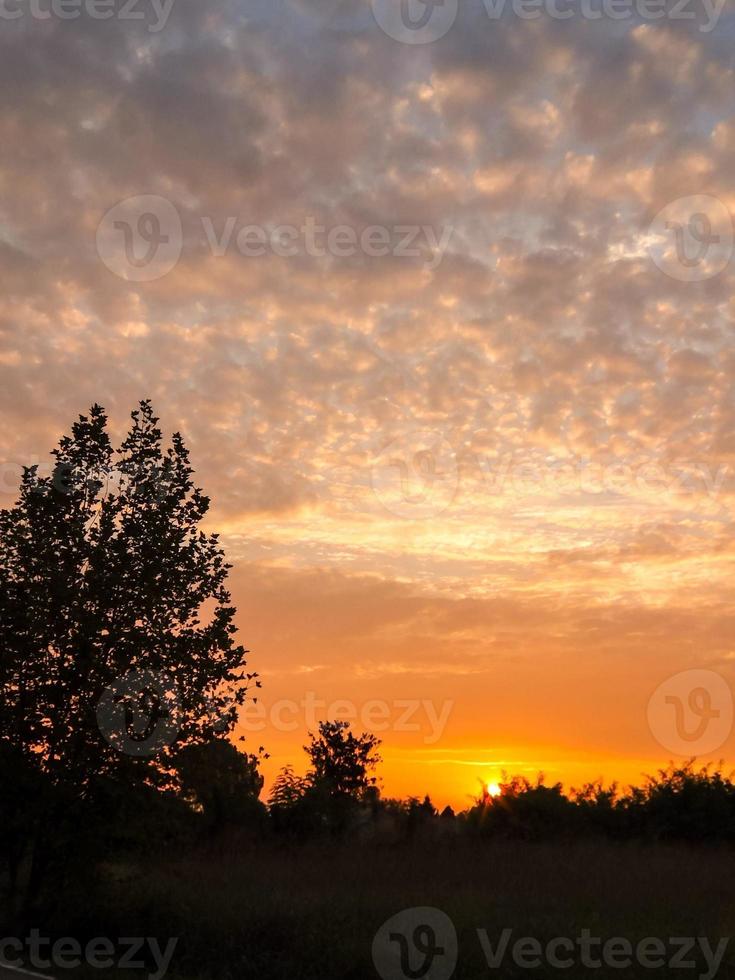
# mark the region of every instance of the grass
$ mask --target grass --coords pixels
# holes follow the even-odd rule
[[[544,942],[557,936],[575,938],[586,928],[601,938],[624,937],[635,943],[646,937],[707,936],[713,943],[732,934],[735,923],[735,854],[733,850],[603,843],[551,844],[451,841],[398,846],[355,845],[268,845],[231,848],[134,869],[108,868],[92,905],[82,896],[69,898],[57,912],[56,933],[80,937],[137,935],[180,938],[169,976],[178,980],[360,980],[377,976],[370,954],[374,935],[384,921],[405,908],[434,905],[451,916],[459,937],[458,980],[501,977],[697,977],[706,972],[705,967],[671,970],[636,966],[625,969],[520,969],[508,958],[501,970],[489,970],[475,930],[486,929],[493,945],[505,927],[513,930],[513,940],[529,935]],[[86,970],[66,974],[77,977],[132,977],[131,971]],[[735,978],[735,940],[717,975]]]

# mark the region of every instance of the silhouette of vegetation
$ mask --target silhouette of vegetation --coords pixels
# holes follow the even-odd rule
[[[304,778],[296,777],[290,767],[283,769],[274,784],[270,799],[270,809],[276,828],[283,832],[300,835],[323,832],[342,834],[377,801],[376,777],[372,773],[381,760],[378,751],[380,740],[368,733],[357,735],[351,733],[349,723],[342,721],[320,723],[318,734],[310,733],[310,742],[304,749],[312,765]]]
[[[558,783],[552,786],[545,786],[543,775],[540,775],[534,785],[526,778],[515,777],[502,784],[500,796],[492,797],[485,790],[468,816],[468,825],[480,832],[535,840],[560,834],[574,823],[570,815],[575,805],[564,795],[562,785]]]
[[[584,835],[606,836],[612,839],[627,839],[695,841],[735,841],[735,785],[732,778],[710,764],[697,769],[693,759],[679,766],[673,764],[646,779],[643,786],[630,788],[622,794],[615,783],[606,789],[600,782],[585,785],[566,796],[560,783],[547,787],[542,774],[534,784],[522,777],[504,778],[500,794],[492,798],[485,790],[464,817],[467,827],[475,834],[535,840]]]
[[[304,748],[311,761],[312,769],[311,779],[313,784],[324,788],[327,793],[335,798],[359,801],[364,799],[368,790],[376,784],[377,778],[370,774],[381,761],[377,751],[380,742],[375,736],[364,733],[358,737],[352,733],[348,722],[321,722],[318,737],[310,732],[310,743]]]
[[[401,801],[381,797],[375,777],[360,779],[351,792],[334,792],[334,781],[324,775],[324,768],[314,766],[303,776],[296,775],[290,766],[283,769],[273,784],[268,807],[272,832],[302,838],[316,837],[325,832],[354,834],[364,839],[391,841],[463,837],[470,839],[567,840],[580,837],[619,840],[710,842],[735,841],[735,782],[712,764],[697,769],[694,759],[647,777],[643,785],[621,792],[616,784],[606,788],[600,781],[566,793],[561,783],[547,785],[543,773],[533,781],[521,776],[504,776],[499,795],[492,796],[485,787],[470,808],[458,815],[448,806],[440,814],[428,796]],[[333,741],[335,725],[320,726],[331,738],[319,740],[318,757]],[[339,735],[349,744],[348,726],[341,722]]]
[[[98,787],[110,779],[129,789],[170,784],[174,755],[184,746],[202,745],[230,732],[254,674],[246,672],[245,649],[235,641],[234,610],[226,584],[229,568],[216,535],[203,533],[199,526],[209,507],[209,500],[193,483],[188,453],[178,433],[166,451],[149,401],[133,412],[131,429],[118,451],[111,447],[104,410],[95,404],[53,451],[53,472],[41,477],[36,466],[24,469],[17,505],[0,512],[0,773],[4,783],[28,787],[20,803],[8,806],[10,892],[17,894],[21,868],[26,864],[26,904],[37,894],[42,880],[50,875],[65,820],[78,821],[79,807],[107,794]],[[104,693],[135,669],[155,679],[138,690],[120,689],[106,738],[100,731],[98,712]],[[121,751],[115,739],[148,737],[160,722],[169,723],[174,735],[154,754]],[[143,713],[148,727],[141,731],[129,724]],[[21,824],[27,828],[22,842],[12,828]]]
[[[259,799],[264,780],[258,769],[263,752],[257,755],[241,752],[231,743],[222,738],[202,744],[190,744],[179,751],[175,761],[180,798],[201,817],[202,832],[210,838],[234,828],[249,828],[261,826],[267,817],[265,806]]]

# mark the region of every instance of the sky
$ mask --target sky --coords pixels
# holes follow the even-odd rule
[[[165,432],[182,431],[229,557],[241,636],[262,679],[261,700],[239,722],[248,747],[266,746],[268,779],[287,763],[303,772],[306,730],[327,717],[343,717],[383,738],[381,777],[385,795],[424,795],[458,807],[504,771],[577,785],[600,777],[625,783],[686,756],[735,761],[732,731],[735,438],[732,217],[735,201],[735,18],[727,4],[631,0],[448,0],[262,0],[1,0],[0,25],[0,503],[11,504],[21,465],[42,461],[78,414],[100,401],[119,436],[139,398],[151,398]]]

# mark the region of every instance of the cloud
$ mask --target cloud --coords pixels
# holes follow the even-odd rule
[[[277,670],[313,662],[394,677],[437,676],[437,662],[471,679],[479,664],[552,650],[568,663],[604,647],[611,658],[660,657],[692,629],[718,654],[732,641],[721,623],[730,589],[727,568],[712,555],[728,553],[735,454],[731,340],[733,264],[700,283],[662,272],[650,256],[652,219],[671,201],[705,194],[735,208],[732,52],[727,30],[702,33],[694,22],[526,21],[508,14],[491,22],[481,2],[466,3],[447,37],[428,46],[403,46],[380,32],[366,2],[293,1],[210,4],[177,0],[164,29],[152,33],[149,7],[144,22],[9,20],[0,30],[0,82],[7,97],[0,119],[0,393],[4,501],[10,499],[10,467],[43,458],[75,416],[97,400],[106,405],[118,434],[138,398],[151,396],[167,430],[182,429],[238,570],[236,600],[262,622],[263,659]],[[165,277],[138,283],[120,278],[101,260],[95,245],[99,221],[120,199],[156,194],[171,202],[182,219],[181,258]],[[310,220],[326,229],[383,227],[394,239],[402,225],[452,232],[442,261],[430,268],[425,244],[417,255],[314,254],[246,256],[235,243],[245,225],[301,227]],[[375,490],[375,459],[394,443],[402,446],[408,512],[394,513]],[[444,441],[454,461],[438,473],[411,441],[428,430]],[[214,254],[205,228],[221,236],[230,220],[237,231],[223,255]],[[697,617],[710,596],[706,631]],[[646,464],[664,474],[640,479]],[[443,481],[456,478],[450,502]]]

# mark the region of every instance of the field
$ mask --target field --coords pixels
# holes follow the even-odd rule
[[[700,949],[691,952],[669,942],[672,937],[708,937],[712,950],[735,929],[735,855],[731,850],[599,843],[575,845],[455,841],[395,846],[325,844],[230,847],[161,865],[107,867],[93,894],[68,895],[55,914],[57,935],[92,936],[156,936],[163,946],[169,937],[179,938],[168,976],[182,980],[359,980],[379,976],[372,959],[372,940],[384,921],[408,907],[434,906],[446,912],[458,933],[458,959],[454,976],[462,980],[486,977],[684,977],[735,976],[735,941],[714,974]],[[544,945],[556,937],[578,938],[584,929],[603,940],[621,937],[634,945],[647,937],[664,942],[663,965],[614,965],[626,956],[600,967],[584,966],[577,947],[573,964],[557,969],[545,962],[534,968],[514,962],[510,951],[516,940],[530,936]],[[477,930],[485,929],[491,946],[496,947],[504,929],[513,929],[504,961],[496,970],[488,967]],[[103,971],[88,968],[65,973],[75,977],[133,977],[131,970]],[[434,971],[415,975],[441,978],[447,975],[440,962]],[[389,980],[407,975],[396,967]]]

